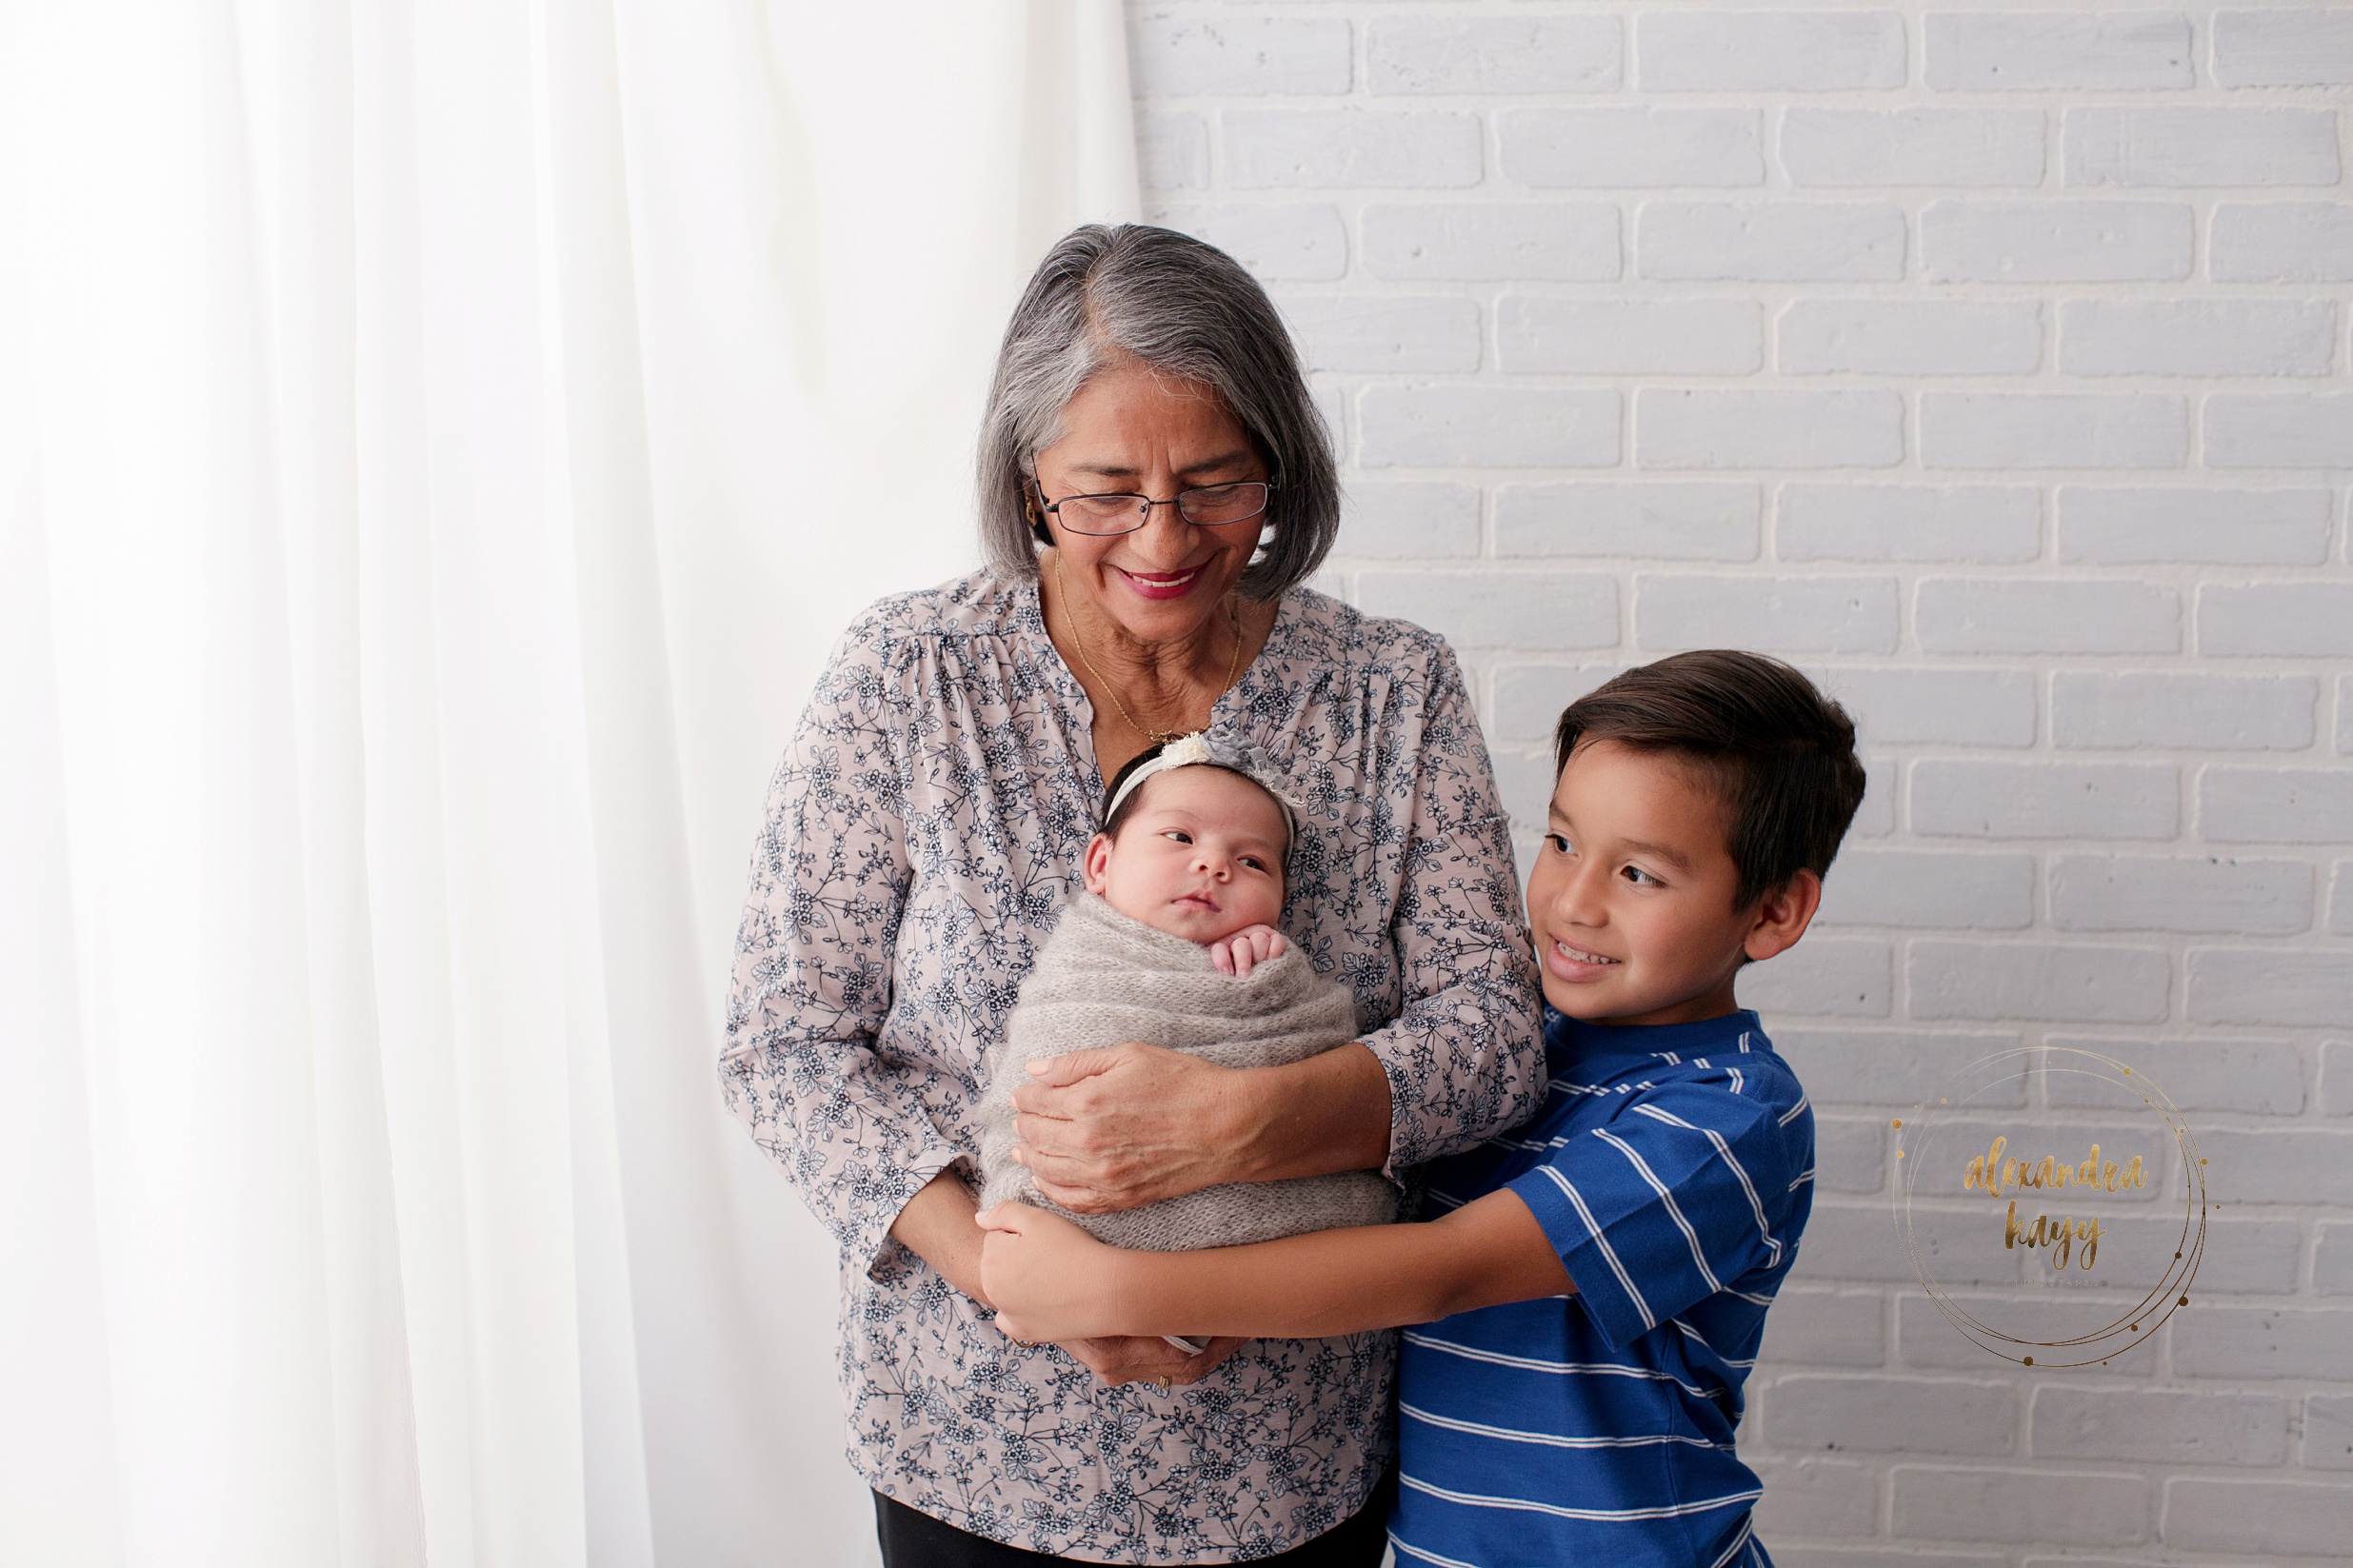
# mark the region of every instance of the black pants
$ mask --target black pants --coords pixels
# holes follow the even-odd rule
[[[1082,1560],[1044,1555],[996,1542],[959,1529],[876,1493],[877,1528],[885,1568],[1035,1568]],[[1326,1533],[1282,1554],[1255,1560],[1251,1568],[1379,1568],[1386,1543],[1386,1523],[1395,1493],[1394,1471],[1376,1487],[1364,1508]]]

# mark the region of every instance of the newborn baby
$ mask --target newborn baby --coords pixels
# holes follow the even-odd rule
[[[1287,1064],[1348,1042],[1356,1034],[1353,1003],[1346,988],[1320,976],[1273,926],[1284,903],[1286,863],[1295,827],[1292,808],[1242,759],[1197,735],[1184,737],[1128,765],[1111,787],[1104,829],[1090,841],[1084,863],[1086,892],[1067,907],[1023,985],[1002,1043],[990,1054],[988,1085],[980,1112],[983,1207],[1016,1200],[1067,1216],[1107,1243],[1128,1248],[1174,1251],[1239,1244],[1341,1226],[1389,1222],[1397,1217],[1397,1188],[1372,1171],[1217,1186],[1127,1211],[1074,1215],[1038,1195],[1027,1170],[1015,1161],[1012,1093],[1033,1061],[1134,1041],[1179,1050],[1235,1068]]]

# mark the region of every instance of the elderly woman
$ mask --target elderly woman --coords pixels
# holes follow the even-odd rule
[[[1211,1344],[1195,1356],[1157,1340],[1021,1345],[999,1333],[979,1283],[974,1192],[983,1063],[1038,949],[1074,891],[1107,776],[1156,740],[1204,728],[1259,746],[1306,805],[1281,925],[1320,969],[1353,987],[1362,1039],[1288,1067],[1235,1070],[1141,1043],[1060,1059],[1017,1097],[1022,1155],[1045,1196],[1081,1212],[1121,1209],[1222,1183],[1407,1166],[1466,1146],[1528,1115],[1543,1092],[1536,983],[1490,767],[1459,669],[1442,640],[1410,625],[1370,618],[1299,586],[1330,548],[1340,510],[1333,458],[1283,325],[1259,285],[1223,252],[1175,232],[1137,226],[1078,229],[1046,257],[1007,329],[985,422],[979,475],[987,571],[874,605],[844,636],[773,782],[738,945],[722,1074],[730,1105],[839,1241],[850,1460],[873,1489],[887,1563],[1378,1563],[1385,1525],[1374,1493],[1391,1456],[1392,1337]]]

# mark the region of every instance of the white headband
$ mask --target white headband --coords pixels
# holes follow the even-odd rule
[[[1129,772],[1117,787],[1104,812],[1107,824],[1118,811],[1121,805],[1146,780],[1161,772],[1190,765],[1213,765],[1243,775],[1272,797],[1285,816],[1290,844],[1296,845],[1303,806],[1281,786],[1266,754],[1254,745],[1236,746],[1211,740],[1206,730],[1181,736],[1166,744],[1160,752]]]

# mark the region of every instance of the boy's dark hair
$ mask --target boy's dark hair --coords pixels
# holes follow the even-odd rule
[[[1118,795],[1121,787],[1130,776],[1145,764],[1158,758],[1167,743],[1154,743],[1122,766],[1107,784],[1105,801],[1107,805]],[[1138,808],[1149,782],[1134,789],[1106,816],[1100,832],[1115,840],[1127,821]],[[1263,790],[1265,786],[1246,772],[1215,763],[1200,763],[1187,765],[1211,767],[1243,779]],[[1288,813],[1284,813],[1287,831],[1289,824]],[[1290,846],[1286,837],[1286,858]]]
[[[1672,753],[1688,759],[1711,781],[1725,809],[1727,846],[1740,875],[1734,906],[1745,909],[1804,869],[1825,874],[1863,797],[1866,776],[1855,753],[1855,728],[1847,714],[1796,669],[1776,659],[1739,650],[1709,649],[1678,654],[1625,672],[1570,705],[1561,716],[1555,737],[1556,775],[1582,742],[1610,740],[1639,751]]]

